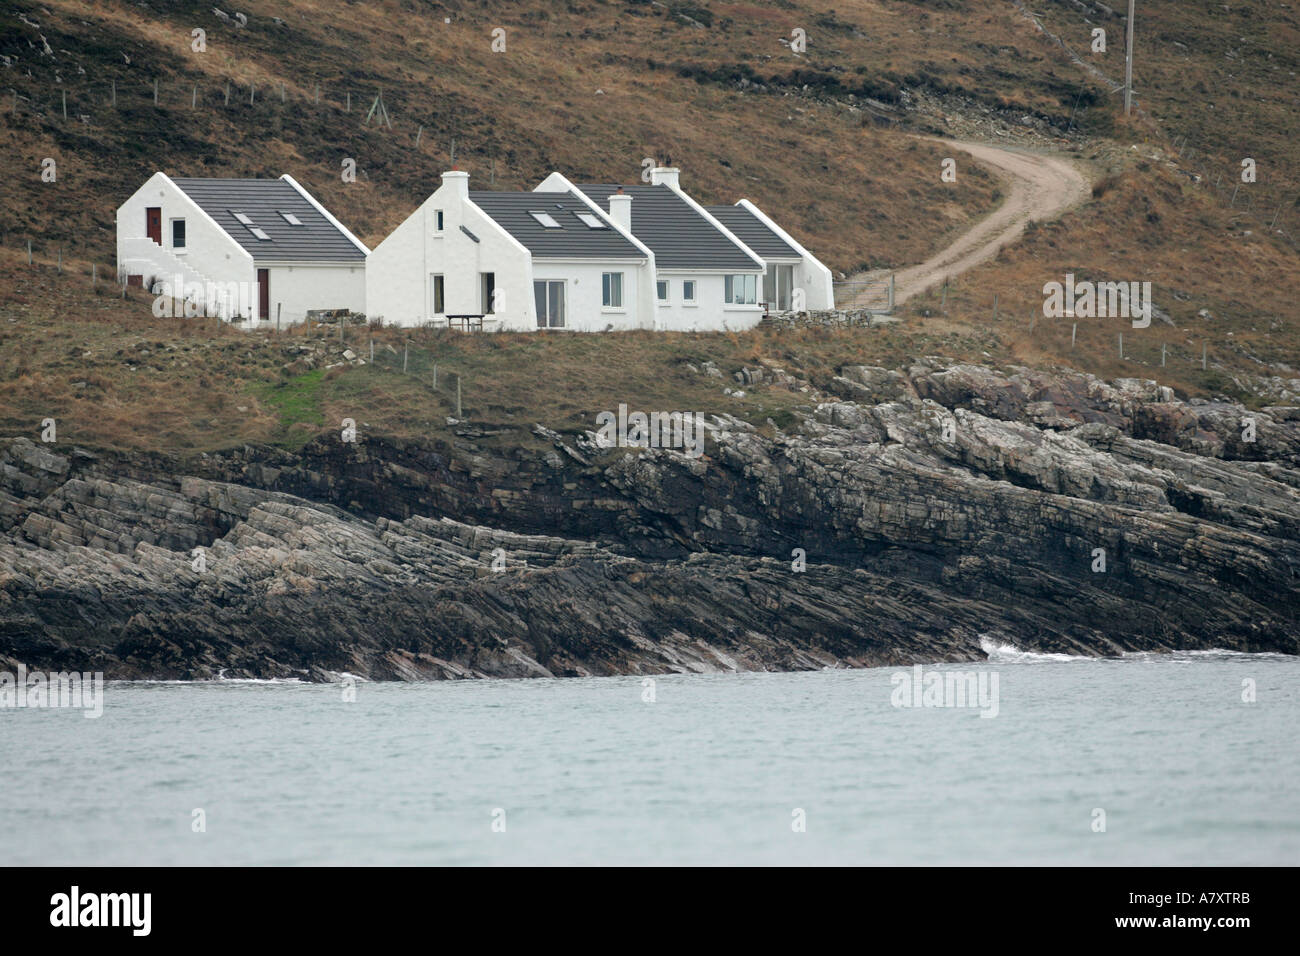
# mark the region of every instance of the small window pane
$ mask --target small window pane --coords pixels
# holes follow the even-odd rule
[[[696,283],[692,280],[685,280],[683,283],[683,301],[694,301],[696,296]]]
[[[602,306],[609,308],[621,308],[623,304],[622,285],[623,273],[602,273]]]
[[[301,226],[303,225],[296,215],[286,212],[281,211],[281,214],[287,223],[293,226]]]
[[[246,226],[252,226],[252,220],[241,212],[232,212],[232,214],[237,221]]]
[[[185,248],[186,242],[186,224],[184,219],[174,219],[172,222],[172,247],[178,249]]]
[[[260,241],[270,241],[270,237],[265,231],[258,227],[249,227],[252,234]]]
[[[657,298],[661,301],[665,301],[669,298],[668,283],[666,280],[659,280],[656,282],[657,290]]]
[[[539,223],[546,228],[561,228],[560,223],[555,220],[549,213],[542,211],[530,211],[530,215]]]
[[[575,214],[581,221],[590,228],[595,229],[603,229],[607,228],[604,222],[599,219],[594,215],[590,213],[580,213]]]
[[[435,230],[441,233],[444,229],[444,214],[443,210],[435,210]]]

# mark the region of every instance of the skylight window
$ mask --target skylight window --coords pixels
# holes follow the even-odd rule
[[[578,212],[576,215],[585,225],[592,229],[603,229],[607,228],[606,224],[593,214],[589,213]]]
[[[546,228],[562,228],[561,224],[552,217],[549,213],[542,211],[530,211],[530,215],[540,224]]]
[[[246,226],[251,227],[253,224],[251,219],[244,214],[239,212],[232,212],[232,214],[237,221]]]
[[[287,223],[292,226],[302,226],[303,224],[294,214],[282,211],[280,213]]]
[[[258,240],[265,241],[270,241],[270,237],[265,231],[258,227],[250,226],[249,228],[251,232]]]

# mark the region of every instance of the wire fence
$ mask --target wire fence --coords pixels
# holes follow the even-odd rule
[[[319,80],[302,85],[278,81],[265,85],[228,78],[224,80],[185,81],[157,76],[120,82],[116,78],[106,81],[62,79],[41,88],[35,78],[22,87],[9,86],[9,111],[13,117],[26,116],[45,122],[61,121],[93,127],[108,114],[118,114],[151,107],[161,111],[219,109],[235,117],[250,109],[280,109],[297,114],[308,107],[345,117],[353,117],[357,125],[408,137],[408,149],[431,148],[438,152],[434,137],[426,134],[426,126],[432,126],[435,112],[431,106],[423,117],[394,120],[382,88],[325,87]],[[497,159],[494,150],[487,155],[489,184],[495,186]],[[444,148],[454,164],[458,141],[452,136]]]

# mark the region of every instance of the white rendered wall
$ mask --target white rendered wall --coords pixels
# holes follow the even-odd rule
[[[278,315],[283,326],[305,321],[307,311],[318,309],[346,309],[358,313],[366,311],[366,270],[364,261],[359,260],[355,265],[276,265],[264,266],[269,271],[269,313],[263,320],[273,324]]]
[[[171,283],[178,265],[192,271],[194,275],[185,274],[185,281],[233,282],[256,282],[252,258],[236,241],[217,225],[164,174],[157,173],[118,208],[116,220],[118,267],[123,274],[142,275],[147,283],[151,276]],[[150,207],[161,207],[161,248],[147,241],[146,210]],[[174,250],[171,245],[171,220],[182,217],[186,223],[186,246],[184,250]]]
[[[612,326],[612,330],[621,330],[650,327],[641,322],[639,304],[644,288],[644,266],[635,261],[620,263],[582,263],[551,260],[533,260],[533,280],[566,280],[566,328],[575,331],[603,331]],[[606,271],[623,273],[623,308],[607,308],[603,306],[603,275]]]
[[[725,302],[725,279],[724,275],[659,270],[657,279],[669,281],[669,298],[666,305],[662,303],[657,306],[655,328],[660,330],[733,331],[749,329],[758,324],[762,316],[762,309],[756,305],[749,306],[729,305]],[[682,284],[683,280],[694,280],[696,284],[696,305],[687,304],[682,297]],[[761,290],[761,275],[755,279]]]
[[[485,328],[504,328],[523,331],[537,328],[532,295],[531,255],[470,201],[460,195],[456,185],[445,183],[371,252],[366,265],[366,312],[370,318],[382,317],[386,324],[409,326],[429,322],[433,317],[429,281],[430,274],[444,275],[444,314],[478,314],[484,311],[480,299],[480,272],[494,272],[500,310],[486,321]],[[443,231],[435,231],[435,211],[443,210]],[[477,243],[460,229],[463,224],[479,239]]]

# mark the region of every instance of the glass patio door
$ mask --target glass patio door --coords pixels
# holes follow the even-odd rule
[[[535,280],[534,289],[537,324],[539,328],[563,328],[565,324],[565,280]]]
[[[763,298],[769,309],[777,311],[785,311],[790,309],[793,283],[793,266],[772,264],[768,268],[763,280]]]

